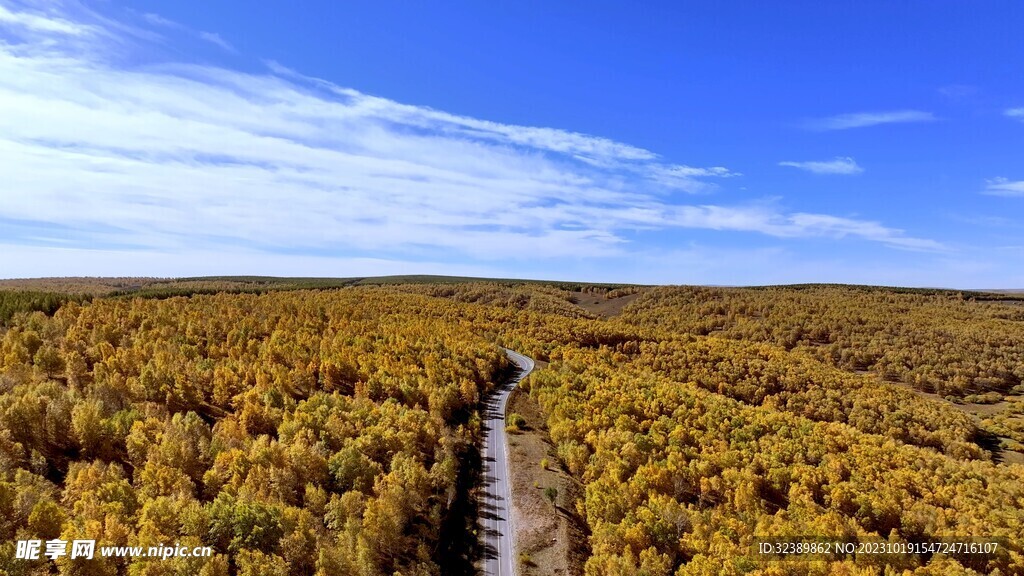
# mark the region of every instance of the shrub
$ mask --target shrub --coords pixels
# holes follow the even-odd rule
[[[513,432],[519,431],[525,426],[526,422],[524,417],[516,413],[510,413],[507,419],[507,423],[506,430]]]
[[[554,504],[556,499],[558,495],[558,490],[554,487],[547,487],[544,491],[545,497]]]

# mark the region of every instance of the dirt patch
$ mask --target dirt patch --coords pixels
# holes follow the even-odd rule
[[[950,405],[963,412],[974,417],[980,428],[985,429],[982,420],[996,416],[1008,408],[1012,403],[1022,400],[1024,396],[1014,395],[1003,396],[1005,400],[990,404],[968,403],[959,403],[951,402],[937,394],[921,391],[906,383],[888,380],[881,380],[883,383],[898,387],[912,392],[919,397],[944,403]],[[1000,449],[996,447],[993,452],[994,457],[1003,463],[1012,464],[1024,464],[1024,453],[1008,449]],[[998,440],[1012,440],[1003,436],[994,436]]]
[[[988,404],[977,404],[971,403],[957,404],[958,409],[971,414],[984,418],[994,416],[1002,412],[1010,403],[1001,400],[1000,402]]]
[[[930,393],[919,390],[908,384],[900,382],[888,380],[883,380],[884,383],[908,390],[912,392],[920,397],[945,403],[952,406],[961,411],[974,416],[982,418],[992,417],[1004,411],[1011,403],[1024,399],[1024,396],[1008,395],[1001,401],[986,404],[982,403],[961,403],[951,402],[938,394]]]
[[[516,532],[515,537],[516,562],[519,576],[582,576],[584,563],[589,555],[584,521],[575,511],[575,503],[581,495],[582,487],[561,468],[556,457],[554,447],[549,438],[544,418],[536,401],[518,389],[510,397],[508,412],[519,414],[525,421],[521,431],[509,434],[509,462],[511,481],[512,514]]]
[[[627,305],[637,299],[645,290],[642,289],[636,293],[625,295],[613,298],[607,298],[602,294],[591,294],[580,291],[571,293],[575,301],[574,303],[585,310],[600,317],[605,318],[619,315]]]
[[[1024,464],[1024,454],[1014,451],[1006,450],[1001,451],[1002,462],[1006,464]]]

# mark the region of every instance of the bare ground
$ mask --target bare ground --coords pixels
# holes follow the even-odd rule
[[[575,301],[576,305],[591,313],[603,318],[611,317],[621,314],[626,305],[637,299],[645,290],[640,290],[639,292],[609,299],[601,294],[590,294],[578,291],[571,293]]]
[[[584,521],[575,511],[575,504],[583,488],[561,468],[546,429],[545,419],[536,401],[520,390],[515,390],[510,399],[508,412],[522,415],[526,423],[520,432],[510,433],[509,437],[512,513],[516,533],[515,540],[519,576],[577,576],[583,574],[583,564],[589,555]],[[550,499],[549,487],[558,490],[553,503]],[[547,468],[541,467],[541,461],[547,459]]]
[[[1004,396],[1004,400],[989,404],[965,403],[957,403],[951,402],[937,394],[921,391],[906,383],[888,380],[883,380],[884,383],[908,390],[923,398],[945,403],[975,418],[979,423],[982,419],[994,416],[1004,411],[1011,403],[1024,399],[1024,396],[1018,396],[1010,395]],[[1024,464],[1024,453],[1008,449],[996,450],[999,460],[1008,464]],[[999,440],[1008,440],[1006,437],[998,436]]]

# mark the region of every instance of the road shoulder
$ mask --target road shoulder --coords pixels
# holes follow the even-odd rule
[[[510,431],[508,436],[512,513],[515,536],[516,563],[519,576],[537,576],[546,575],[574,576],[583,574],[583,565],[587,556],[587,539],[574,506],[582,488],[560,466],[549,438],[544,417],[537,402],[519,388],[510,397],[507,414],[519,414],[524,420],[521,431]]]

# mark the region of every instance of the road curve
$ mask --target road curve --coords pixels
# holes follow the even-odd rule
[[[511,391],[534,369],[534,362],[531,358],[505,348],[506,354],[517,368],[513,376],[497,386],[491,395],[484,401],[483,424],[484,432],[482,458],[484,470],[483,479],[484,492],[480,512],[480,524],[482,529],[484,554],[483,576],[515,576],[515,560],[513,530],[511,516],[508,452],[505,417],[507,401]]]

